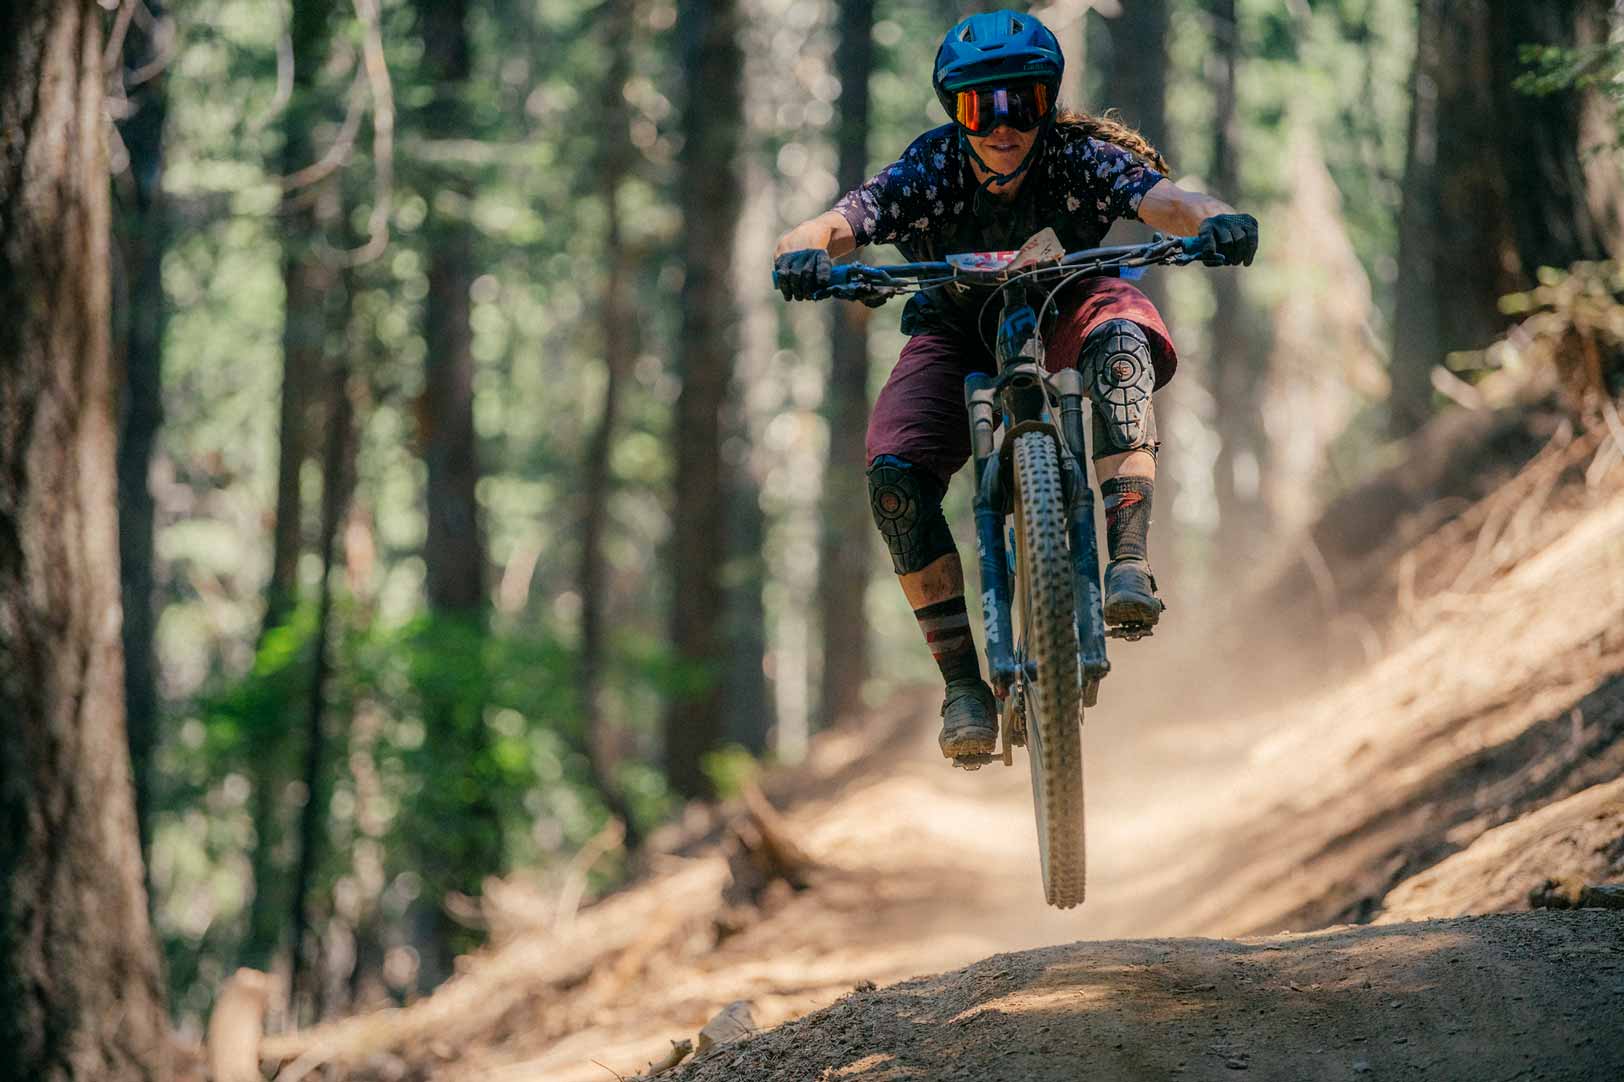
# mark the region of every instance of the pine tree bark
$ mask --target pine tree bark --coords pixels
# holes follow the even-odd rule
[[[1432,370],[1449,351],[1482,349],[1508,325],[1497,304],[1502,295],[1530,286],[1540,266],[1564,267],[1578,260],[1603,258],[1618,251],[1617,214],[1619,184],[1616,174],[1586,169],[1580,152],[1584,91],[1532,97],[1513,85],[1526,68],[1519,54],[1525,44],[1572,46],[1591,37],[1607,22],[1606,0],[1418,0],[1418,53],[1412,75],[1412,112],[1400,220],[1399,268],[1391,366],[1390,431],[1401,438],[1417,429],[1433,414]]]
[[[428,291],[424,311],[426,341],[423,444],[427,470],[427,531],[424,549],[428,602],[437,627],[452,634],[477,670],[488,621],[486,550],[476,494],[480,471],[474,415],[474,360],[472,352],[471,289],[475,274],[474,231],[468,216],[473,194],[470,177],[449,171],[435,178],[428,222]],[[424,754],[440,777],[428,779],[423,791],[436,827],[424,860],[438,873],[426,876],[423,904],[433,907],[432,936],[420,970],[420,985],[430,987],[449,976],[454,955],[474,945],[474,938],[452,919],[443,902],[452,892],[477,897],[485,878],[502,871],[503,845],[499,812],[491,791],[490,742],[484,721],[483,673],[475,670],[454,689],[426,689]],[[464,99],[472,70],[472,48],[467,26],[469,0],[417,0],[425,72],[434,90],[419,124],[430,138],[466,137],[469,121]]]
[[[337,283],[337,267],[320,250],[324,232],[331,226],[338,200],[336,175],[284,194],[280,209],[285,294],[282,399],[279,420],[277,501],[272,540],[272,567],[263,626],[267,630],[282,626],[297,601],[297,570],[303,543],[304,502],[300,487],[301,470],[312,453],[314,426],[310,408],[317,403],[327,330],[326,299]],[[294,0],[291,6],[292,93],[282,116],[283,145],[280,157],[281,175],[290,177],[317,159],[312,131],[323,110],[317,81],[332,35],[334,0]]]
[[[1509,134],[1500,130],[1493,99],[1494,67],[1487,30],[1488,0],[1419,0],[1416,57],[1411,83],[1412,105],[1400,218],[1399,268],[1391,366],[1390,431],[1401,437],[1420,427],[1432,413],[1431,371],[1449,349],[1475,349],[1487,344],[1505,324],[1496,306],[1499,296],[1517,287],[1517,277],[1506,270],[1505,254],[1514,249],[1497,144]]]
[[[6,1077],[53,1082],[150,1082],[170,1077],[168,1040],[158,959],[147,913],[124,723],[115,481],[116,389],[110,354],[109,187],[104,135],[101,10],[89,0],[16,0],[0,9],[0,313],[0,553],[0,1037]]]
[[[1496,142],[1510,205],[1510,224],[1525,282],[1542,266],[1561,268],[1583,259],[1617,258],[1622,255],[1619,228],[1620,187],[1624,185],[1613,154],[1587,166],[1582,156],[1586,148],[1582,123],[1588,100],[1596,96],[1594,89],[1570,90],[1548,95],[1530,95],[1515,88],[1516,78],[1528,68],[1520,53],[1528,45],[1553,45],[1568,48],[1607,41],[1613,0],[1492,0],[1488,14],[1488,33],[1495,74],[1490,84],[1501,135]]]
[[[604,350],[605,382],[598,417],[590,435],[582,471],[582,536],[578,581],[582,600],[579,674],[587,756],[596,785],[613,814],[624,822],[626,847],[635,849],[641,840],[635,822],[613,776],[612,736],[602,697],[609,592],[607,558],[603,548],[613,490],[611,460],[626,374],[637,352],[638,330],[634,292],[635,256],[625,245],[620,208],[620,190],[631,172],[635,149],[631,141],[624,89],[631,74],[631,45],[635,24],[636,0],[610,0],[605,11],[604,31],[611,57],[598,98],[603,112],[599,189],[605,201],[606,223],[604,242],[606,273],[600,307],[600,339]]]
[[[298,602],[298,564],[304,545],[301,471],[316,447],[313,437],[329,327],[329,301],[336,291],[339,270],[325,253],[339,208],[338,177],[329,177],[310,186],[285,192],[279,210],[284,282],[283,369],[279,418],[277,485],[271,567],[260,639],[285,625]],[[254,891],[239,963],[259,971],[269,970],[283,940],[290,905],[288,869],[275,856],[282,847],[286,814],[284,792],[295,776],[288,727],[275,724],[258,726],[247,735],[247,767],[253,777],[254,843],[251,857]],[[312,131],[327,106],[317,77],[327,57],[334,27],[334,0],[292,0],[290,29],[293,75],[291,95],[281,117],[283,144],[276,165],[283,176],[292,176],[317,160]]]
[[[162,194],[163,140],[167,104],[165,71],[161,68],[140,84],[127,86],[127,115],[118,122],[120,136],[129,157],[128,170],[115,181],[121,278],[120,355],[123,361],[118,461],[119,539],[122,593],[126,715],[135,791],[136,816],[144,865],[150,852],[152,801],[151,756],[157,740],[158,696],[156,688],[154,566],[154,504],[148,481],[153,451],[162,421],[162,344],[167,312],[160,271],[168,236],[166,205]],[[121,67],[127,84],[160,59],[154,33],[165,17],[159,0],[148,0],[151,24],[131,23],[125,41]]]
[[[672,644],[677,659],[698,676],[698,686],[676,696],[668,706],[664,722],[666,772],[673,789],[686,796],[710,796],[711,788],[700,764],[703,755],[717,746],[722,730],[720,677],[726,668],[721,625],[722,601],[718,554],[725,551],[720,425],[734,363],[737,316],[731,286],[734,239],[742,198],[737,158],[743,117],[737,0],[683,0],[678,9],[678,30],[687,82],[681,122],[684,138],[679,160],[683,271],[681,334],[676,353],[681,386],[672,423],[676,454],[670,550],[672,570]]]
[[[1268,352],[1252,337],[1241,275],[1235,270],[1220,271],[1212,276],[1215,306],[1211,328],[1214,423],[1220,441],[1214,463],[1214,486],[1219,515],[1217,544],[1220,567],[1243,567],[1256,542],[1270,528],[1262,476],[1270,454],[1260,405],[1267,378]],[[1209,0],[1215,36],[1216,77],[1213,81],[1215,113],[1212,176],[1213,191],[1230,202],[1241,202],[1237,105],[1237,74],[1241,53],[1235,0]],[[1257,482],[1244,492],[1237,469],[1244,458],[1256,465]]]
[[[1167,93],[1168,42],[1171,25],[1170,0],[1132,0],[1122,4],[1122,13],[1109,21],[1111,50],[1109,61],[1104,67],[1107,104],[1120,110],[1125,121],[1140,132],[1169,158],[1169,132],[1166,107]]]
[[[298,1018],[310,971],[319,969],[320,950],[317,943],[307,943],[308,932],[317,925],[310,896],[327,843],[327,820],[330,797],[328,756],[327,691],[332,668],[330,646],[333,629],[333,578],[339,532],[347,510],[354,474],[354,415],[348,357],[341,350],[329,378],[330,398],[326,411],[330,419],[323,454],[323,491],[318,548],[322,574],[318,592],[313,671],[306,698],[303,785],[306,800],[300,814],[298,857],[295,865],[290,916],[292,959],[288,990],[289,1010]],[[305,996],[312,1002],[309,1017],[318,1019],[324,1015],[319,983]],[[352,282],[344,282],[345,297],[352,295]]]
[[[727,668],[724,673],[722,705],[724,739],[758,756],[767,752],[768,735],[776,720],[775,704],[763,662],[767,653],[767,626],[763,593],[768,575],[765,554],[767,523],[761,504],[760,482],[747,461],[740,461],[724,477],[728,555],[726,567],[725,610]],[[734,439],[749,440],[747,419],[735,415],[728,427]],[[742,393],[734,396],[736,406],[743,397]]]
[[[1137,129],[1171,162],[1176,155],[1167,114],[1167,96],[1171,0],[1131,0],[1122,4],[1121,14],[1107,20],[1109,54],[1100,65],[1104,95],[1101,106],[1119,110],[1125,122]],[[1197,373],[1187,361],[1180,378],[1156,394],[1157,426],[1162,445],[1158,458],[1153,522],[1163,525],[1150,533],[1150,557],[1164,584],[1176,582],[1180,577],[1170,524],[1181,497],[1185,471],[1195,472],[1187,459],[1178,430],[1178,402]],[[1169,300],[1164,277],[1153,271],[1138,284],[1166,316]]]
[[[871,539],[865,474],[869,355],[867,337],[869,308],[858,303],[836,302],[830,311],[831,365],[826,404],[829,444],[824,474],[818,580],[822,651],[818,720],[824,727],[860,711],[868,664],[867,624],[863,609],[870,568]],[[837,142],[837,188],[847,192],[859,186],[867,175],[870,119],[870,81],[874,64],[873,40],[874,0],[840,0],[840,33],[835,54],[835,69],[841,88]]]

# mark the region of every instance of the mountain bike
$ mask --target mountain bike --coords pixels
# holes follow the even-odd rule
[[[834,266],[830,285],[813,299],[848,299],[872,304],[949,282],[988,293],[980,312],[1002,297],[995,342],[996,374],[972,373],[964,384],[971,434],[976,532],[986,650],[992,686],[1000,701],[1000,754],[958,757],[955,764],[974,771],[998,758],[1013,766],[1013,747],[1027,747],[1033,789],[1043,885],[1048,903],[1062,909],[1080,905],[1086,892],[1081,727],[1084,708],[1096,706],[1101,681],[1109,672],[1106,638],[1139,639],[1152,633],[1147,625],[1105,628],[1093,495],[1085,465],[1085,379],[1074,365],[1052,374],[1044,369],[1043,319],[1066,285],[1093,274],[1135,277],[1151,264],[1184,265],[1204,258],[1200,239],[1155,237],[1150,243],[1065,252],[1051,229],[1044,229],[1017,251],[949,255],[945,261],[872,266],[854,262]],[[1048,291],[1035,310],[1032,302],[1043,288]],[[1020,631],[1014,629],[1017,590]],[[1007,517],[1015,519],[1006,541]]]

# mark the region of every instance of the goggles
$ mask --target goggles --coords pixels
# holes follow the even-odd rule
[[[968,87],[955,92],[955,121],[970,134],[983,135],[1005,124],[1018,131],[1027,131],[1037,126],[1050,112],[1054,103],[1054,93],[1051,84],[1035,80],[1004,85]]]

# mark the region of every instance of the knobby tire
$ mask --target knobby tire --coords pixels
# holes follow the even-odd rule
[[[1067,521],[1056,442],[1048,432],[1026,432],[1017,438],[1014,452],[1016,537],[1023,657],[1036,663],[1037,679],[1026,683],[1027,746],[1032,782],[1044,889],[1048,904],[1064,909],[1083,903],[1085,891],[1084,803],[1080,714],[1080,679],[1075,619],[1076,605],[1072,566],[1067,545]]]

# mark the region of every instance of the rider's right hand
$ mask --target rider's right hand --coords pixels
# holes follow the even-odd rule
[[[774,287],[781,291],[786,300],[811,300],[818,291],[828,287],[832,279],[832,263],[827,250],[812,248],[793,251],[780,255],[774,263],[773,278]]]

